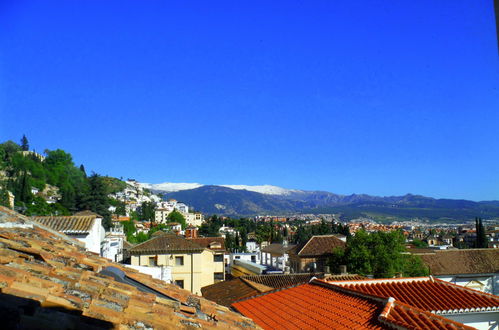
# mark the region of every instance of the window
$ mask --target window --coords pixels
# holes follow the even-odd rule
[[[215,272],[214,275],[214,281],[216,282],[225,280],[224,279],[224,273],[222,272]]]
[[[148,265],[151,266],[157,266],[157,258],[155,257],[149,257],[148,260]]]
[[[240,259],[242,257],[238,256],[235,256],[235,259]]]
[[[223,254],[215,254],[214,257],[214,262],[223,262],[224,259]]]
[[[176,256],[175,259],[175,265],[178,266],[183,266],[184,264],[184,257],[182,256]]]
[[[184,280],[175,280],[174,283],[176,285],[183,289],[184,287]]]
[[[256,257],[257,256],[253,255],[251,257],[251,262],[256,263]]]

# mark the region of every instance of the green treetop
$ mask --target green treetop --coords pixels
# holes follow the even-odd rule
[[[167,219],[169,223],[174,222],[180,223],[183,230],[186,226],[186,222],[185,218],[181,213],[176,210],[173,210],[172,212],[168,214]]]

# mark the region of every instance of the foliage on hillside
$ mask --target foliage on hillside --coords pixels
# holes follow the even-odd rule
[[[10,140],[0,145],[0,204],[5,205],[9,204],[4,195],[8,189],[15,195],[15,206],[18,211],[27,215],[68,215],[79,211],[90,210],[103,216],[105,228],[110,226],[110,214],[108,210],[110,203],[108,193],[117,191],[123,186],[124,182],[114,178],[100,176],[94,173],[90,176],[86,174],[83,166],[76,167],[70,154],[61,149],[45,151],[45,158],[37,153],[26,150],[28,146],[28,140],[24,135],[21,146]]]

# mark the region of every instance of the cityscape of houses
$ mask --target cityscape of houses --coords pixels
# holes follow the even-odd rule
[[[159,292],[178,301],[179,291],[185,296],[203,298],[225,307],[239,317],[247,327],[278,328],[338,328],[350,326],[354,328],[461,328],[496,329],[499,324],[499,259],[498,239],[499,226],[493,222],[487,223],[485,234],[488,245],[484,248],[469,248],[477,239],[477,229],[471,224],[431,224],[415,220],[382,224],[370,219],[357,219],[343,224],[354,237],[359,230],[369,233],[400,231],[405,239],[405,254],[419,256],[431,275],[426,277],[373,279],[370,275],[351,274],[346,265],[339,265],[337,274],[332,272],[330,260],[335,250],[345,250],[348,237],[342,234],[327,234],[311,235],[305,242],[295,243],[289,238],[297,234],[298,228],[340,224],[335,215],[260,216],[248,220],[257,226],[264,225],[285,230],[287,234],[281,242],[261,240],[256,232],[243,233],[224,217],[217,218],[222,224],[213,236],[202,235],[201,230],[211,219],[180,201],[167,200],[143,188],[133,180],[127,180],[125,189],[108,196],[126,205],[126,215],[114,215],[112,225],[108,230],[103,229],[103,216],[89,211],[78,212],[70,216],[43,216],[23,217],[5,208],[0,209],[0,236],[9,246],[13,228],[41,228],[54,231],[64,236],[67,242],[78,241],[87,257],[98,258],[107,266],[93,267],[94,271],[109,275],[120,283],[120,278],[130,278],[126,283],[136,287],[142,293],[140,283],[145,278],[164,287]],[[134,244],[128,241],[123,222],[132,223],[136,230],[150,236],[143,242]],[[148,220],[132,220],[132,213],[139,211],[144,203],[154,204],[154,217]],[[9,258],[14,247],[2,247],[3,267],[13,267]],[[72,299],[58,297],[48,293],[50,298],[39,298],[67,304]],[[169,215],[177,211],[185,220],[185,224],[173,222]],[[188,303],[181,311],[191,317],[197,313]],[[25,298],[29,294],[3,288],[1,293],[19,295]],[[218,325],[224,317],[218,316],[203,326],[209,327]],[[123,320],[109,317],[102,313],[101,319],[119,324]],[[241,235],[246,236],[230,248],[226,243]],[[10,279],[8,288],[17,288],[20,284]],[[82,306],[83,315],[95,315],[87,308]],[[30,241],[31,251],[38,245]],[[117,209],[111,205],[109,211],[114,213]],[[5,278],[0,268],[0,281]],[[357,318],[351,318],[352,313],[359,313]],[[59,252],[59,258],[64,258],[64,252]],[[33,288],[25,286],[24,292]],[[30,267],[27,260],[23,267]],[[298,310],[315,311],[302,313]],[[361,306],[370,306],[366,311]]]

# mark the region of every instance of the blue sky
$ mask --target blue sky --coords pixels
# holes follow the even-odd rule
[[[281,1],[4,1],[0,1],[0,140],[18,140],[25,133],[36,151],[60,148],[72,153],[76,163],[98,173],[150,182],[197,182],[209,184],[271,184],[291,188],[380,195],[421,194],[428,196],[480,200],[499,199],[499,66],[493,3],[480,1]]]

